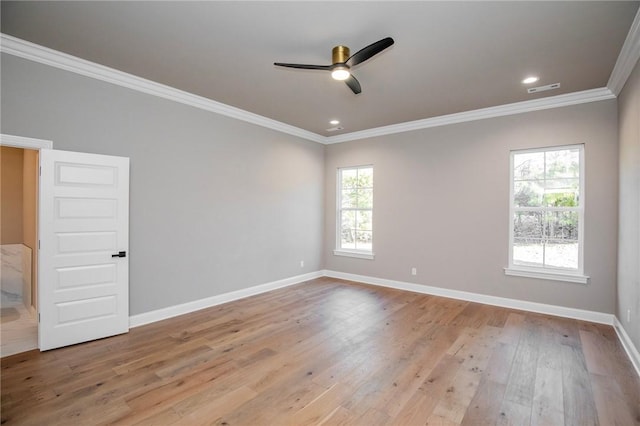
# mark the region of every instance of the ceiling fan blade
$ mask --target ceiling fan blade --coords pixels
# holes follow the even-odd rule
[[[348,59],[346,63],[350,66],[354,66],[367,60],[394,44],[394,40],[390,37],[387,37],[372,44],[360,50],[353,55]]]
[[[356,78],[352,75],[350,75],[345,81],[345,82],[350,89],[355,93],[353,94],[357,94],[361,93],[361,88],[360,84]]]
[[[273,65],[284,67],[303,69],[320,70],[329,70],[331,69],[331,65],[313,65],[299,64],[281,63],[277,63],[277,62]]]

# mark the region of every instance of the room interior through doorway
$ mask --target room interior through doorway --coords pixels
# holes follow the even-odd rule
[[[38,348],[38,333],[36,316],[37,308],[37,246],[38,242],[37,225],[38,179],[38,161],[39,151],[2,145],[0,153],[1,166],[0,181],[1,213],[0,211],[1,275],[0,325],[2,334],[0,353],[2,357]]]

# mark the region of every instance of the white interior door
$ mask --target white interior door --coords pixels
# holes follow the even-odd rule
[[[129,327],[128,247],[129,162],[127,158],[45,149],[40,150],[41,171],[39,228],[40,247],[38,307],[39,311],[39,350],[47,350],[127,332]]]

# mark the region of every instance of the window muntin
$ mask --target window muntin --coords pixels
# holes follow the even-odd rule
[[[584,187],[584,150],[583,145],[567,146],[533,150],[515,151],[511,152],[510,251],[509,268],[582,275],[583,271]]]
[[[337,237],[336,251],[372,253],[373,241],[373,165],[344,168],[338,169],[338,192]]]

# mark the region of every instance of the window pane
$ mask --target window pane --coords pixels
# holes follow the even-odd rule
[[[547,179],[562,178],[579,178],[579,149],[568,149],[566,150],[546,151],[546,171],[545,175]]]
[[[372,231],[372,211],[357,211],[356,220],[356,229],[359,231]]]
[[[563,190],[573,192],[577,192],[579,189],[579,178],[554,178],[552,179],[548,179],[545,181],[546,185],[545,185],[547,190]]]
[[[373,189],[359,189],[357,192],[357,208],[364,208],[368,209],[372,208],[373,204]]]
[[[341,208],[357,208],[358,193],[357,189],[343,189],[341,193]]]
[[[373,195],[373,166],[357,167],[346,169],[339,169],[338,228],[338,248],[371,251],[372,247],[372,217]]]
[[[352,188],[357,186],[357,176],[358,172],[357,169],[345,169],[341,171],[341,188]]]
[[[582,148],[577,146],[566,149],[550,149],[545,151],[513,153],[513,198],[512,202],[513,224],[513,238],[512,245],[513,264],[536,267],[564,268],[578,270],[580,261],[580,247],[579,222],[582,218],[582,211],[574,208],[581,206],[580,191],[581,186],[580,163]],[[518,208],[537,207],[540,211],[527,210],[520,212],[514,212],[513,207]]]
[[[578,236],[579,214],[576,212],[548,212],[546,215],[546,228],[545,232],[547,240],[545,248],[545,265],[555,267],[578,269]]]
[[[543,222],[544,212],[526,212],[516,212],[514,215],[514,238],[524,241],[528,239],[536,240],[540,240],[543,238],[544,220]]]
[[[533,266],[543,266],[543,245],[544,213],[540,212],[518,212],[514,214],[514,237],[513,258],[514,264]]]
[[[342,211],[341,214],[341,226],[342,228],[355,229],[356,224],[355,219],[356,219],[356,215],[355,211]]]
[[[542,207],[544,192],[543,187],[543,181],[518,181],[514,183],[514,205],[518,207]]]
[[[545,265],[548,266],[564,268],[577,269],[578,267],[578,241],[572,242],[558,240],[550,240],[546,242],[545,251]]]
[[[360,250],[367,250],[372,251],[372,231],[356,231],[356,248]]]
[[[544,205],[551,207],[575,207],[579,205],[579,200],[577,191],[573,192],[554,191],[545,193],[544,198]]]
[[[341,230],[341,239],[340,248],[355,249],[355,229],[351,228],[343,227]]]
[[[530,266],[543,266],[543,260],[544,246],[541,239],[518,239],[516,238],[514,242],[513,253],[513,261],[515,265]]]
[[[373,168],[369,167],[365,168],[362,168],[358,169],[358,176],[359,186],[364,187],[369,187],[369,188],[373,187]]]
[[[579,217],[577,212],[565,212],[562,211],[558,212],[546,212],[546,227],[545,234],[547,238],[559,241],[565,241],[569,243],[573,243],[578,241],[578,223]]]
[[[343,228],[341,234],[341,239],[340,248],[347,249],[354,249],[356,248],[355,243],[355,229]]]
[[[355,212],[351,211],[342,211],[341,214],[341,237],[340,248],[355,248]]]
[[[543,179],[545,175],[544,158],[544,152],[537,152],[535,153],[530,153],[514,154],[513,159],[514,174],[513,175],[515,181],[522,180],[530,180]]]
[[[574,207],[579,205],[579,178],[556,178],[554,179],[547,179],[546,182],[545,198],[544,202],[546,206],[563,207]]]

